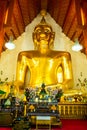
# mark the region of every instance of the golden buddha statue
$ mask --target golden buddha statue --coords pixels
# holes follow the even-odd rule
[[[67,87],[67,90],[70,86],[68,84],[71,80],[72,82],[72,73],[71,58],[70,54],[68,52],[53,50],[52,51],[53,45],[55,34],[52,29],[50,25],[46,23],[44,16],[44,14],[41,21],[35,28],[33,34],[33,39],[35,47],[35,49],[34,50],[24,51],[20,52],[18,56],[17,69],[17,73],[16,78],[17,84],[19,91],[24,90],[25,88],[25,84],[24,86],[26,74],[27,70],[28,69],[30,73],[29,82],[29,86],[34,88],[38,86],[40,88],[43,83],[47,86],[54,87],[62,87],[62,88],[64,91]]]

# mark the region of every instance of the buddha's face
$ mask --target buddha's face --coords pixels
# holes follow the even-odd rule
[[[49,41],[50,37],[52,31],[50,27],[49,29],[49,27],[45,25],[46,26],[43,25],[38,26],[35,30],[36,36],[38,42],[45,40],[45,41]]]
[[[36,27],[33,34],[34,34],[33,40],[35,41],[33,42],[37,44],[37,46],[41,46],[45,47],[45,46],[50,44],[50,40],[52,40],[52,34],[53,36],[52,28],[46,24],[47,25],[40,25],[36,26]]]

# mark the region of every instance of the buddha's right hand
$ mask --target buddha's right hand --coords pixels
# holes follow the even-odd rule
[[[24,90],[25,88],[24,83],[20,81],[15,81],[15,85],[18,90],[21,91],[19,90]]]

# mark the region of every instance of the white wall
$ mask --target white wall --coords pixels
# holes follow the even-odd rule
[[[15,79],[16,75],[16,72],[17,58],[19,52],[23,50],[30,50],[34,48],[34,46],[32,38],[32,33],[34,29],[35,26],[40,22],[41,18],[42,18],[40,14],[38,14],[38,16],[34,19],[32,23],[28,25],[25,29],[25,32],[18,38],[13,42],[16,44],[16,48],[13,50],[7,50],[1,54],[0,61],[0,70],[4,71],[3,72],[3,74],[1,78],[3,79],[7,77],[8,77],[10,82],[11,81],[13,80],[13,75]],[[80,72],[83,72],[83,77],[87,78],[87,60],[85,55],[79,52],[73,52],[71,49],[71,47],[73,43],[68,37],[67,38],[63,32],[62,34],[62,30],[61,28],[52,18],[49,14],[47,14],[45,20],[46,18],[46,22],[50,24],[52,26],[53,30],[55,33],[54,49],[63,51],[67,51],[70,52],[72,60],[72,64],[74,80],[74,87],[76,86],[78,77],[80,76]]]

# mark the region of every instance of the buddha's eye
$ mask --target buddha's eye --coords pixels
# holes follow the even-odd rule
[[[40,33],[41,31],[41,29],[38,29],[37,32]]]
[[[50,31],[51,30],[45,29],[44,32],[49,33]]]

